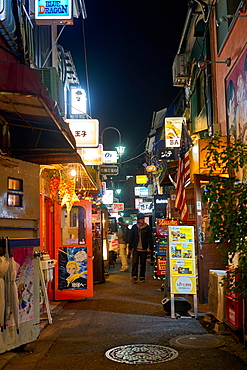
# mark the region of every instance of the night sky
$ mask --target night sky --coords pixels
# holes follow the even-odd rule
[[[92,117],[100,120],[100,131],[109,126],[113,126],[119,129],[122,135],[122,142],[127,147],[123,160],[140,153],[144,144],[135,151],[136,147],[143,141],[150,130],[153,112],[169,107],[179,92],[179,88],[172,85],[172,64],[179,44],[187,13],[187,0],[155,0],[151,1],[131,0],[85,0],[87,19],[83,21],[85,30],[88,72]],[[59,42],[66,50],[70,50],[75,64],[82,88],[86,88],[86,79],[82,25],[82,19],[75,19],[74,26],[66,26]],[[104,134],[104,148],[113,150],[118,141],[118,134],[113,130],[107,130]]]

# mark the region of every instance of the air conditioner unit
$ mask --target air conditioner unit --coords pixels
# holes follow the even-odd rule
[[[59,77],[57,71],[55,67],[50,67],[48,68],[39,68],[35,69],[41,74],[42,81],[43,83],[47,88],[48,89],[52,99],[56,101],[60,110],[60,111],[64,112],[64,104],[65,106],[64,99],[64,88],[62,82]]]
[[[186,85],[187,83],[188,78],[186,65],[185,64],[185,55],[183,54],[177,54],[175,57],[173,64],[172,70],[173,74],[173,85],[178,87],[182,87]]]

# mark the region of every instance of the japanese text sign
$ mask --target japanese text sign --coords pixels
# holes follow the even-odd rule
[[[76,146],[80,148],[87,147],[98,147],[99,143],[99,121],[95,119],[69,119],[65,121],[70,124],[69,125],[71,131],[75,138],[76,142]]]

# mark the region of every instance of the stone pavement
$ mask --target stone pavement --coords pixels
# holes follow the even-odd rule
[[[151,369],[158,370],[166,368],[172,370],[184,368],[191,369],[225,369],[226,365],[230,369],[247,369],[247,363],[238,356],[242,349],[230,335],[221,336],[214,334],[216,338],[221,338],[220,347],[214,348],[207,348],[206,342],[201,338],[208,338],[206,330],[201,326],[200,321],[193,318],[172,319],[164,313],[162,304],[163,294],[159,289],[162,281],[152,279],[152,267],[148,265],[146,283],[131,283],[130,278],[130,272],[119,272],[120,265],[118,261],[115,268],[111,268],[104,284],[95,284],[94,298],[90,299],[71,301],[56,306],[57,315],[53,314],[54,318],[52,325],[48,325],[42,332],[38,340],[25,346],[21,351],[13,351],[0,356],[0,369],[11,370],[38,370],[50,368],[54,370],[95,369],[105,370],[118,369]],[[137,351],[137,344],[149,345],[156,350],[154,345],[171,348],[179,353],[173,360],[162,363],[142,364],[129,364],[112,361],[105,356],[106,352],[116,347],[129,345],[133,351]],[[202,317],[207,310],[207,306],[198,306]],[[122,353],[126,353],[126,349],[121,347]],[[188,336],[188,341],[180,337]],[[181,346],[184,342],[190,345]]]

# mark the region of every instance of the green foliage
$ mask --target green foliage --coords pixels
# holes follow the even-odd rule
[[[233,143],[226,143],[218,134],[208,140],[208,144],[205,149],[207,152],[205,162],[205,166],[209,169],[210,179],[203,192],[202,201],[208,204],[208,209],[210,220],[211,241],[218,241],[223,255],[227,258],[229,252],[234,256],[237,252],[239,255],[239,265],[231,272],[230,277],[227,281],[227,290],[234,292],[241,292],[242,297],[247,298],[247,234],[247,181],[242,177],[247,167],[247,146],[238,140]],[[235,279],[237,275],[240,279]]]

